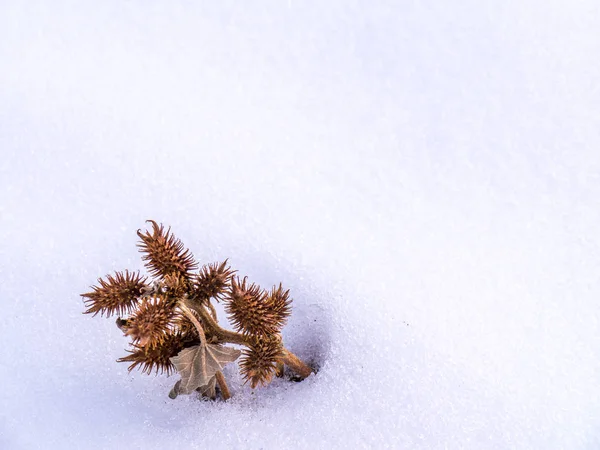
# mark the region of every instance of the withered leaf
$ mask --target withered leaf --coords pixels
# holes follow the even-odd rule
[[[178,394],[189,394],[200,388],[201,392],[212,393],[212,389],[208,385],[212,383],[214,385],[216,372],[221,371],[225,365],[236,360],[240,356],[241,351],[233,348],[215,344],[209,344],[205,345],[198,345],[184,349],[176,356],[169,358],[181,376],[181,380],[175,385],[169,396],[174,399]]]
[[[212,399],[216,399],[216,376],[214,376],[210,379],[209,383],[197,389],[203,396],[208,397]]]
[[[181,384],[181,380],[178,380],[169,393],[169,397],[172,399],[174,399],[178,396],[179,392],[179,388]]]
[[[202,394],[202,396],[214,399],[216,398],[216,376],[213,376],[210,380],[208,384],[198,388],[196,390]],[[181,380],[178,380],[171,390],[168,396],[172,399],[175,399],[180,393]]]

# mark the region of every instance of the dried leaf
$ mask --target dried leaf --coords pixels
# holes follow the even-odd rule
[[[179,392],[179,388],[181,384],[181,380],[178,380],[175,384],[171,390],[169,394],[169,398],[174,399],[178,396]]]
[[[193,392],[198,388],[203,388],[209,384],[215,376],[216,372],[221,371],[225,365],[236,360],[240,355],[242,351],[229,347],[225,347],[221,345],[207,344],[206,346],[198,345],[184,349],[176,356],[169,358],[181,376],[181,382],[178,386],[174,387],[175,394],[189,394]]]
[[[199,392],[204,396],[212,399],[216,399],[216,376],[214,376],[210,379],[209,383],[203,386],[196,389]],[[180,388],[181,384],[181,380],[178,380],[169,393],[169,398],[174,399],[181,393]]]
[[[197,389],[203,396],[208,397],[212,399],[216,399],[216,376],[213,376],[210,380],[208,384],[201,387]]]

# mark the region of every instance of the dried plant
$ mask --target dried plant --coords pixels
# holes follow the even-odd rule
[[[291,300],[288,292],[280,284],[269,291],[236,276],[227,261],[204,265],[199,269],[190,251],[167,229],[150,219],[152,231],[136,232],[141,240],[138,246],[143,255],[142,259],[152,277],[150,281],[138,273],[126,271],[106,276],[90,293],[82,294],[87,314],[118,315],[116,324],[131,341],[130,354],[117,361],[130,363],[129,370],[140,368],[144,373],[178,372],[181,377],[168,395],[172,398],[197,391],[206,397],[216,399],[218,385],[222,397],[226,399],[231,396],[222,371],[225,365],[236,360],[241,354],[240,372],[252,388],[270,383],[274,375],[280,375],[285,364],[302,379],[310,375],[312,369],[282,345],[281,331],[291,312]],[[229,320],[237,331],[226,330],[219,325],[213,301],[223,301]],[[232,344],[243,347],[243,351],[224,344]]]

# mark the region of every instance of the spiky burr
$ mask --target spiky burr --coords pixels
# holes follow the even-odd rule
[[[105,279],[98,279],[99,286],[92,286],[93,291],[81,295],[84,299],[84,303],[87,308],[86,313],[95,315],[99,313],[103,316],[109,316],[115,314],[123,315],[133,310],[147,286],[146,283],[146,277],[141,276],[138,272],[130,272],[126,270],[123,272],[117,272],[114,276],[108,274]]]

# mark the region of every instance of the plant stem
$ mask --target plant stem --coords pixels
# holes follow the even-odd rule
[[[299,375],[303,378],[308,377],[312,373],[312,369],[296,356],[296,355],[284,348],[283,349],[283,354],[282,361],[286,364]]]
[[[238,333],[224,329],[218,325],[209,312],[202,306],[196,304],[188,299],[184,299],[179,303],[181,303],[198,314],[209,331],[217,337],[219,341],[243,345],[247,345],[246,338],[240,333]]]
[[[251,343],[248,337],[242,334],[224,329],[218,325],[206,308],[197,304],[189,299],[182,299],[180,302],[183,306],[184,313],[187,309],[190,315],[194,317],[194,325],[198,322],[194,314],[189,311],[190,309],[197,313],[210,333],[216,336],[220,342],[231,343],[250,347]],[[306,378],[312,373],[312,369],[294,354],[285,348],[283,348],[282,362],[287,365],[302,378]]]
[[[231,396],[229,389],[224,376],[222,372],[218,371],[215,375],[217,383],[218,383],[221,390],[221,394],[223,398],[223,400],[228,400]]]
[[[180,306],[183,311],[186,315],[192,322],[196,328],[198,332],[201,344],[204,348],[207,345],[204,330],[202,326],[193,313],[183,302]]]
[[[216,310],[212,303],[211,303],[209,299],[208,303],[208,307],[212,316],[213,320],[218,323],[217,314]]]

